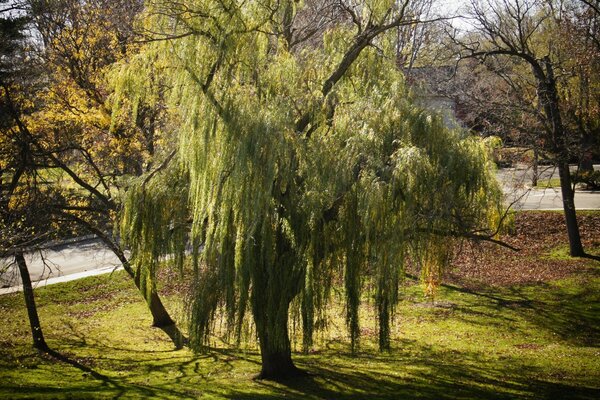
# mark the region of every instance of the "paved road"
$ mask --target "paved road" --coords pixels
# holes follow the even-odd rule
[[[77,279],[88,276],[111,272],[121,265],[116,256],[97,239],[89,239],[83,241],[54,247],[45,251],[26,255],[26,259],[34,287]],[[7,272],[0,275],[0,295],[20,290],[21,281],[16,266],[8,267]],[[13,260],[2,259],[0,263],[0,272]]]
[[[513,209],[518,210],[563,210],[562,199],[560,188],[547,188],[545,189],[522,189],[516,190],[507,194],[507,204],[513,204]],[[600,209],[600,191],[591,192],[576,191],[575,196],[575,206],[577,210],[591,210]]]
[[[523,165],[512,168],[499,169],[497,172],[497,177],[502,184],[506,191],[518,187],[516,188],[530,187],[531,185],[533,173],[533,169]],[[538,171],[538,176],[540,181],[551,179],[558,179],[559,177],[557,168],[554,166],[539,166]],[[596,164],[593,166],[595,170],[600,170],[600,164]],[[570,168],[572,172],[576,172],[577,167],[573,165]]]
[[[27,256],[29,269],[36,287],[54,283],[77,279],[88,276],[110,272],[120,265],[117,258],[98,240],[94,239],[76,243],[68,244],[45,251],[42,259],[40,254],[31,254]],[[514,203],[513,208],[524,210],[539,210],[543,209],[562,210],[562,200],[559,188],[533,189],[529,188],[531,171],[524,168],[506,169],[498,171],[498,178],[502,182],[506,197],[507,204]],[[576,191],[575,202],[577,209],[600,209],[600,192],[592,192]],[[12,268],[6,273],[0,275],[0,295],[20,290],[20,281],[16,268]],[[540,167],[541,178],[546,179],[556,177],[558,172],[552,167]],[[0,271],[2,271],[2,265],[6,264],[6,260],[0,260]],[[595,169],[600,169],[600,165],[596,165]]]
[[[499,180],[505,188],[510,188],[522,186],[530,186],[532,181],[533,171],[532,169],[525,166],[519,166],[515,168],[505,168],[497,170],[497,176]],[[540,180],[554,178],[558,178],[558,172],[555,166],[539,166],[538,171],[538,176]],[[573,170],[575,167],[572,167]]]
[[[502,184],[506,199],[506,204],[513,204],[513,208],[517,210],[562,210],[562,195],[559,188],[548,187],[546,188],[531,188],[531,180],[533,173],[531,168],[511,168],[498,170],[498,178]],[[600,209],[600,192],[596,191],[590,191],[576,190],[575,197],[575,207],[579,210],[585,210]],[[558,179],[558,170],[553,166],[540,166],[538,171],[540,180],[551,179]],[[600,170],[600,165],[594,165],[595,170]],[[577,168],[571,165],[571,170],[573,171]]]

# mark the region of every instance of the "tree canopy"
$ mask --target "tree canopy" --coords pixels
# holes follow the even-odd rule
[[[331,9],[339,23],[314,31],[311,45],[301,45],[294,35],[311,29],[305,25],[310,6],[294,2],[189,1],[183,2],[157,1],[147,7],[142,25],[152,30],[149,41],[116,72],[117,98],[140,99],[152,95],[147,74],[156,74],[170,88],[166,101],[178,140],[177,161],[146,176],[128,194],[121,225],[122,234],[132,248],[135,262],[145,265],[149,285],[159,258],[176,250],[182,260],[187,234],[194,245],[195,290],[189,309],[190,341],[198,350],[204,345],[218,315],[225,315],[229,331],[238,333],[247,310],[252,312],[263,360],[261,377],[278,378],[297,372],[291,360],[288,321],[291,302],[300,303],[305,350],[310,348],[316,319],[323,314],[333,283],[343,278],[347,307],[347,322],[353,349],[359,337],[359,307],[368,281],[375,287],[381,350],[391,347],[389,329],[403,269],[409,262],[421,268],[429,291],[437,286],[454,238],[492,238],[501,216],[501,194],[491,170],[486,144],[464,132],[445,127],[441,118],[413,104],[395,63],[393,27],[416,22],[404,13],[409,3],[370,1]]]

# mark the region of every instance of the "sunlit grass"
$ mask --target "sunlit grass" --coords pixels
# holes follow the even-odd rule
[[[570,253],[570,249],[568,244],[561,244],[556,246],[550,250],[541,255],[541,259],[560,260],[573,260],[578,258],[576,257],[571,257]],[[586,253],[591,254],[600,254],[600,242],[596,242],[591,246],[587,246],[585,249]]]
[[[540,179],[537,181],[537,185],[535,187],[540,189],[547,188],[556,188],[560,187],[560,179],[558,178],[549,178],[547,179]]]
[[[311,376],[282,384],[252,380],[259,369],[260,357],[254,343],[245,343],[242,351],[227,346],[217,337],[213,338],[215,348],[206,354],[196,355],[186,349],[176,351],[164,332],[150,327],[151,319],[129,279],[121,272],[47,287],[36,290],[42,323],[50,347],[77,363],[80,368],[39,355],[31,349],[26,313],[19,293],[0,297],[0,311],[4,322],[0,328],[2,351],[0,358],[0,396],[7,398],[25,397],[56,398],[140,398],[149,397],[172,398],[312,398],[316,399],[405,398],[595,398],[600,392],[600,355],[598,351],[600,319],[600,278],[588,276],[533,286],[506,288],[474,292],[460,287],[443,286],[435,302],[425,299],[420,286],[408,280],[397,313],[392,351],[380,354],[376,348],[376,326],[371,312],[363,312],[363,336],[360,350],[354,355],[349,352],[341,306],[333,303],[330,312],[337,315],[327,332],[318,335],[317,343],[308,355],[299,353],[301,340],[296,340],[295,362]],[[168,307],[181,319],[181,308],[174,297],[167,298]]]

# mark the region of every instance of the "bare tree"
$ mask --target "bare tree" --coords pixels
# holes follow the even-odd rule
[[[543,0],[472,0],[468,16],[474,31],[461,37],[455,30],[451,37],[454,44],[457,48],[460,58],[474,58],[484,62],[490,58],[511,58],[528,67],[529,71],[523,70],[523,76],[535,82],[536,92],[535,101],[539,104],[541,120],[545,129],[540,132],[546,149],[553,154],[560,178],[564,210],[570,247],[570,255],[575,256],[585,256],[579,233],[574,202],[574,192],[569,167],[573,137],[569,133],[564,124],[562,114],[563,106],[557,83],[557,61],[552,52],[552,40],[548,40],[546,46],[538,44],[542,32],[553,20],[553,11]]]

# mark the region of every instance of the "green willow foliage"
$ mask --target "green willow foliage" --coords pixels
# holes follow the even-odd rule
[[[252,312],[264,358],[266,353],[289,353],[288,318],[291,301],[299,302],[305,349],[310,349],[317,320],[324,317],[332,286],[343,280],[347,304],[347,322],[353,349],[358,342],[360,301],[367,286],[375,287],[381,349],[390,347],[390,325],[404,268],[409,262],[419,266],[430,291],[438,284],[455,238],[488,231],[498,223],[501,199],[485,143],[459,130],[446,129],[441,118],[413,104],[393,60],[393,34],[385,32],[376,37],[377,47],[366,47],[333,88],[323,97],[323,85],[342,60],[357,31],[343,22],[324,33],[318,44],[292,49],[281,34],[283,22],[301,8],[301,3],[268,1],[204,0],[183,3],[156,2],[148,7],[143,24],[170,36],[144,45],[116,74],[117,97],[148,96],[145,74],[148,59],[169,87],[168,104],[179,142],[177,164],[130,189],[123,213],[122,232],[150,283],[159,258],[175,252],[181,261],[188,233],[196,249],[203,245],[195,257],[195,294],[190,307],[190,342],[198,349],[205,343],[217,315],[225,315],[230,331],[239,335],[247,310]],[[388,3],[374,1],[370,9],[374,21],[387,15]],[[306,128],[298,131],[298,121],[308,116]]]

